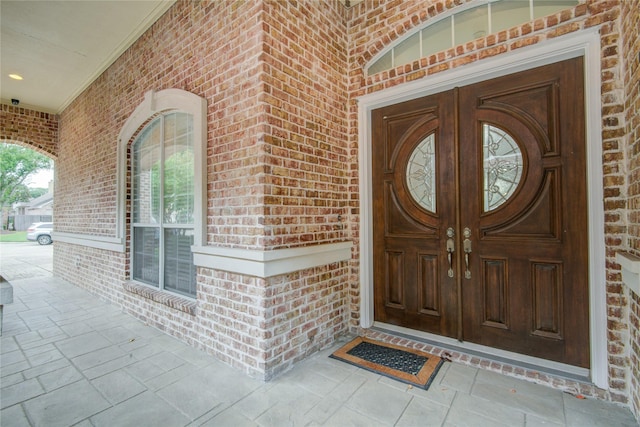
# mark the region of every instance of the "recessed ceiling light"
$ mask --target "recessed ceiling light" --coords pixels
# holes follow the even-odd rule
[[[17,74],[9,74],[9,76],[11,79],[18,80],[23,80],[23,77]]]

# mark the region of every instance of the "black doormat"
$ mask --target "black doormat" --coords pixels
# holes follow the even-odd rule
[[[397,380],[424,389],[428,389],[444,360],[438,357],[425,352],[369,339],[362,337],[358,337],[333,353],[330,357]]]

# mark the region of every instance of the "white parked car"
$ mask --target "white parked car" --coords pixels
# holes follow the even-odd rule
[[[27,240],[32,241],[37,241],[41,245],[47,245],[52,243],[51,233],[53,229],[53,223],[49,222],[39,222],[37,223],[33,223],[27,230]]]

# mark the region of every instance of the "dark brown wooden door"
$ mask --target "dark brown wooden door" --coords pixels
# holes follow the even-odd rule
[[[588,259],[586,168],[582,59],[577,58],[373,111],[374,278],[376,320],[451,337],[496,348],[589,368]],[[448,248],[453,247],[450,265]]]
[[[435,200],[420,200],[410,194],[406,179],[412,154],[431,150],[433,167],[431,181],[438,186],[455,182],[456,149],[454,145],[454,106],[449,92],[436,95],[373,111],[374,140],[372,156],[373,162],[373,195],[375,304],[374,311],[377,320],[448,336],[455,336],[458,325],[457,314],[458,306],[455,277],[448,277],[448,262],[446,250],[446,228],[455,228],[456,204],[453,192],[444,193],[438,190]],[[431,205],[431,209],[423,207],[420,203]]]

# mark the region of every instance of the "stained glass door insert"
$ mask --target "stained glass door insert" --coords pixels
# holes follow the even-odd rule
[[[496,209],[508,201],[515,192],[521,180],[523,167],[522,153],[517,143],[512,136],[500,128],[484,123],[483,128],[484,202],[484,211],[488,212]]]
[[[430,134],[418,144],[411,154],[407,167],[406,178],[408,188],[411,195],[416,202],[424,209],[432,213],[436,213],[436,182],[435,177],[436,173],[435,164],[436,159],[435,150],[435,139],[434,134]]]

